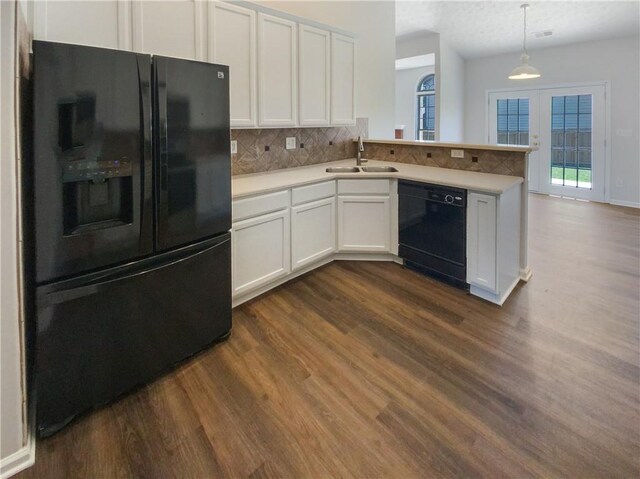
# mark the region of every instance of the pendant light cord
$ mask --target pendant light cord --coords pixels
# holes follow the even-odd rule
[[[528,55],[526,47],[526,28],[527,24],[526,20],[528,4],[524,4],[520,7],[522,7],[524,11],[524,18],[523,39],[523,54]]]

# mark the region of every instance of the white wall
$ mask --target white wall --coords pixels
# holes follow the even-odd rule
[[[448,142],[462,142],[463,138],[465,105],[464,106],[465,83],[465,60],[445,41],[440,38],[440,63],[440,75],[436,82],[436,88],[440,90],[440,133],[438,137],[439,141]]]
[[[357,57],[357,116],[369,118],[369,137],[374,138],[393,138],[394,133],[395,53],[395,2],[390,0],[380,1],[361,1],[353,0],[334,2],[310,0],[297,1],[265,1],[257,2],[267,7],[300,16],[358,34]]]
[[[407,35],[400,37],[396,40],[396,57],[397,59],[417,56],[432,53],[434,53],[437,61],[437,57],[440,49],[440,36],[438,33],[428,32],[423,33]]]
[[[485,135],[486,111],[486,91],[491,89],[510,88],[534,88],[571,83],[610,81],[610,96],[607,100],[611,109],[611,156],[610,175],[607,186],[611,201],[624,204],[631,203],[640,206],[640,98],[639,94],[640,76],[640,40],[638,36],[582,43],[533,51],[531,55],[531,63],[541,70],[542,75],[540,79],[516,81],[508,80],[507,75],[519,61],[519,52],[477,59],[467,60],[465,66],[465,114],[464,141],[470,143],[488,143]],[[616,186],[618,181],[622,181],[623,187]],[[622,136],[628,130],[632,136]]]
[[[0,349],[0,456],[3,474],[7,464],[5,460],[24,446],[22,400],[21,354],[20,308],[18,296],[17,232],[17,207],[16,200],[17,190],[16,167],[16,138],[14,110],[15,66],[15,47],[14,28],[16,3],[12,2],[0,2],[0,84]]]
[[[395,121],[396,125],[405,125],[404,135],[404,139],[411,140],[415,140],[416,128],[417,106],[416,91],[419,81],[427,75],[435,72],[435,66],[400,70],[396,71],[395,78],[396,83],[395,86]]]
[[[396,43],[396,59],[404,58],[431,53],[435,53],[435,63],[434,67],[436,80],[436,132],[435,137],[436,141],[459,142],[463,140],[464,122],[464,80],[465,60],[447,42],[442,39],[438,33],[425,33],[421,34],[405,36],[398,39]]]

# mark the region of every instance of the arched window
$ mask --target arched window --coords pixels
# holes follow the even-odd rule
[[[422,140],[435,141],[435,74],[426,75],[419,83],[417,90],[417,112],[416,135],[416,140]]]

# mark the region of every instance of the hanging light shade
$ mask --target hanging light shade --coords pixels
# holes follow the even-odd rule
[[[526,47],[526,12],[529,5],[525,3],[521,5],[524,13],[523,45],[523,51],[521,57],[522,64],[513,69],[508,78],[516,80],[537,78],[541,76],[541,75],[538,69],[529,64],[529,56]]]

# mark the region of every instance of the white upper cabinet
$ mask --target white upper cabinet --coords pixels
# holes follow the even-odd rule
[[[297,66],[296,30],[296,23],[279,17],[258,13],[258,38],[259,126],[296,126]]]
[[[130,18],[131,8],[128,3],[117,1],[85,2],[71,1],[35,1],[34,6],[34,39],[43,40],[128,50],[131,46],[131,29]]]
[[[299,125],[304,126],[328,126],[330,121],[329,111],[330,105],[330,32],[302,24],[298,26],[299,49],[298,61],[299,65]]]
[[[205,2],[190,0],[180,0],[178,1],[132,1],[133,49],[135,51],[166,56],[198,60],[206,60],[205,47],[206,16],[204,14]]]
[[[239,5],[218,0],[146,0],[62,1],[43,0],[34,2],[34,39],[89,45],[228,65],[230,69],[230,113],[231,127],[270,127],[354,125],[356,115],[355,75],[356,43],[354,38],[322,28],[296,22],[293,18],[256,12],[249,4]]]
[[[355,39],[341,34],[331,33],[331,125],[354,125],[356,120],[355,95],[355,73],[356,51]]]
[[[257,126],[256,57],[256,15],[255,11],[230,4],[215,1],[209,3],[208,42],[208,58],[210,62],[229,65],[230,69],[230,101],[231,127],[244,127]]]

